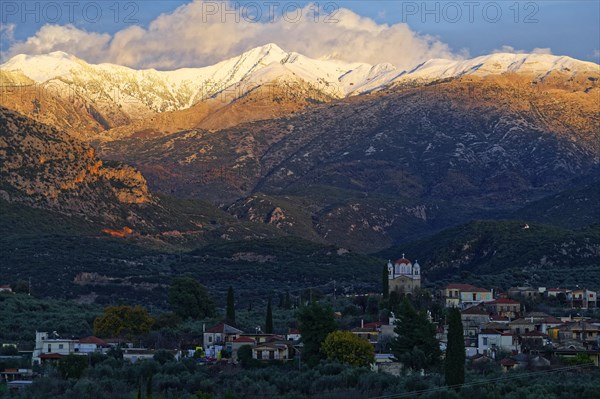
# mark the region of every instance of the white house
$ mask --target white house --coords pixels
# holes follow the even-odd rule
[[[219,345],[223,346],[230,342],[232,342],[240,336],[243,332],[243,331],[225,323],[220,323],[215,326],[210,328],[204,332],[203,336],[203,340],[204,348],[206,349],[214,345]]]
[[[82,338],[76,341],[74,349],[75,352],[87,354],[88,353],[100,352],[103,353],[107,351],[111,346],[105,341],[99,338],[92,336],[88,337]]]
[[[50,334],[46,332],[36,332],[36,338],[35,347],[32,356],[32,364],[36,363],[40,364],[45,361],[54,361],[71,354],[84,355],[95,352],[105,353],[110,347],[108,343],[96,337],[91,336],[80,339],[73,339],[61,338],[55,333]]]
[[[503,333],[499,331],[490,329],[483,329],[478,335],[478,353],[487,355],[493,358],[495,358],[497,352],[502,351],[506,352],[519,351],[519,346],[517,338],[511,333]]]
[[[289,341],[296,341],[300,340],[301,336],[299,330],[295,329],[290,329],[288,333],[287,335],[286,333],[286,339]]]
[[[35,347],[32,356],[32,364],[40,364],[46,360],[56,360],[75,352],[75,348],[76,340],[70,339],[66,339],[60,338],[55,332],[52,337],[46,332],[36,332],[36,338]]]
[[[12,293],[12,289],[10,285],[0,285],[0,292]]]

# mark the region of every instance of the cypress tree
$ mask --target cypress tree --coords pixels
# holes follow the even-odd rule
[[[387,264],[383,266],[382,275],[383,295],[383,299],[386,300],[389,298],[389,286],[388,271]]]
[[[235,324],[235,305],[234,292],[232,287],[230,286],[228,290],[227,298],[226,317],[227,322]]]
[[[272,314],[271,299],[269,298],[267,306],[266,317],[265,327],[265,331],[268,335],[269,334],[273,333],[273,321]]]
[[[448,386],[456,386],[464,384],[465,374],[465,349],[463,331],[463,327],[460,312],[457,308],[451,308],[449,312],[448,319],[449,326],[448,329],[448,340],[444,367],[445,375],[445,381]]]

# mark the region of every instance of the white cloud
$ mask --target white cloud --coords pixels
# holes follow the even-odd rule
[[[409,68],[430,58],[459,58],[447,45],[435,37],[416,33],[406,24],[378,24],[370,18],[363,17],[347,9],[339,9],[332,18],[336,22],[326,21],[324,16],[313,13],[315,6],[310,4],[296,12],[290,9],[285,18],[281,10],[275,11],[273,19],[260,22],[250,22],[247,13],[251,9],[241,9],[237,16],[225,13],[226,7],[231,11],[231,4],[198,0],[182,6],[170,13],[161,15],[151,22],[147,28],[132,26],[119,31],[113,35],[88,32],[73,26],[45,25],[33,36],[22,42],[15,42],[3,56],[9,57],[19,53],[38,54],[59,50],[71,53],[90,62],[111,62],[138,68],[168,69],[209,65],[273,41],[286,51],[293,51],[315,58],[331,58],[372,63],[389,62],[401,68]],[[270,15],[268,9],[261,9],[263,19]]]
[[[504,53],[523,54],[527,53],[532,54],[545,54],[552,55],[552,51],[551,48],[535,48],[531,50],[523,50],[521,49],[519,50],[509,45],[504,45],[497,49],[493,50],[492,53]]]
[[[43,54],[58,50],[72,53],[81,58],[86,59],[98,60],[98,55],[107,51],[111,38],[109,34],[92,33],[81,30],[72,25],[66,25],[62,26],[47,24],[40,28],[36,34],[21,42],[15,42],[10,48],[8,52],[8,56],[19,54]]]

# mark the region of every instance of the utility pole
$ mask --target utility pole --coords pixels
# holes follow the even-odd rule
[[[336,282],[334,279],[333,284],[334,285],[333,292],[333,304],[335,308],[336,294]]]

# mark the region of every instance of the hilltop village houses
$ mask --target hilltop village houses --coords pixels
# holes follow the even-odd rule
[[[450,283],[433,293],[441,306],[459,308],[461,315],[467,360],[472,365],[496,364],[506,370],[518,367],[547,367],[555,360],[585,356],[598,367],[600,355],[600,319],[574,315],[559,317],[526,308],[532,304],[546,301],[560,307],[581,310],[597,308],[598,292],[590,289],[578,288],[513,287],[504,292],[463,283]],[[194,357],[200,362],[218,362],[237,363],[240,348],[250,346],[253,359],[263,362],[286,362],[301,358],[302,338],[300,331],[291,328],[284,334],[265,334],[258,329],[248,332],[226,321],[207,327],[192,348],[168,350],[175,358]],[[118,347],[124,359],[134,362],[155,357],[157,349],[143,348],[119,339],[102,339],[92,336],[81,338],[61,337],[56,333],[36,332],[35,346],[31,356],[32,366],[58,362],[65,356],[104,353]],[[375,368],[397,374],[401,368],[389,351],[389,343],[396,337],[395,326],[397,320],[392,312],[385,320],[366,322],[362,320],[349,331],[372,344],[376,354]],[[421,288],[421,265],[408,259],[403,255],[401,259],[387,262],[389,289],[403,295],[416,295]],[[441,350],[445,349],[447,340],[447,326],[441,322],[436,325]],[[7,381],[16,377],[12,370],[0,370],[0,377]]]

